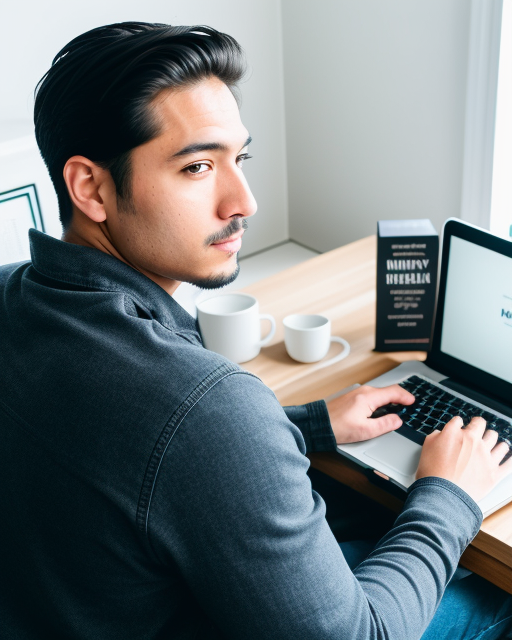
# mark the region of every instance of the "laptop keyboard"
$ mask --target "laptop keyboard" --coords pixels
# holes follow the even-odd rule
[[[397,431],[412,440],[422,444],[426,436],[436,429],[441,430],[446,423],[454,416],[461,416],[466,426],[474,416],[481,416],[487,423],[487,428],[497,431],[499,435],[498,441],[505,441],[511,449],[505,458],[512,456],[512,421],[507,420],[481,407],[452,394],[441,387],[417,375],[413,375],[398,384],[416,397],[416,402],[412,405],[407,406],[399,405],[386,405],[375,412],[372,417],[389,413],[397,413],[403,421],[403,425]]]

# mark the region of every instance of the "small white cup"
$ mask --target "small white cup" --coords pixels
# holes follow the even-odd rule
[[[283,322],[285,330],[285,343],[286,349],[291,358],[303,363],[310,363],[322,360],[328,352],[332,341],[344,345],[343,351],[336,356],[320,364],[318,368],[335,364],[348,356],[350,352],[350,344],[345,340],[337,336],[331,336],[331,323],[329,319],[320,315],[310,315],[294,314],[284,318]]]
[[[258,300],[249,294],[225,292],[201,301],[197,305],[199,327],[205,347],[222,355],[236,363],[246,362],[256,357],[259,353],[261,347],[269,343],[274,335],[276,326],[274,318],[270,315],[259,313]],[[262,340],[260,323],[262,319],[270,320],[271,326],[269,333]]]

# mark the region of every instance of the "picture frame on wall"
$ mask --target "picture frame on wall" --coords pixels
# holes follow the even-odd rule
[[[30,184],[0,193],[0,264],[7,264],[31,259],[28,232],[31,227],[44,232],[45,228],[38,196],[36,184]]]

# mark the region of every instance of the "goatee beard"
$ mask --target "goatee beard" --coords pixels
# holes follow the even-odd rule
[[[219,289],[226,286],[231,283],[236,279],[239,274],[240,270],[240,266],[238,263],[238,256],[236,266],[234,270],[231,274],[223,274],[218,276],[190,281],[190,283],[200,288],[209,290],[214,289]]]

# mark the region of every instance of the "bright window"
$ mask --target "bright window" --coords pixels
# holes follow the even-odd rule
[[[490,229],[494,233],[503,237],[512,238],[512,0],[503,0],[503,7],[499,63],[499,68],[493,165]]]

